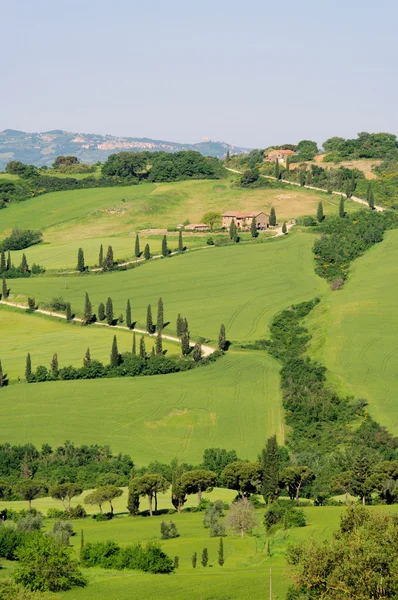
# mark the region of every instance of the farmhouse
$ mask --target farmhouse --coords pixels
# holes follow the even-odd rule
[[[269,225],[269,217],[264,212],[258,211],[247,212],[235,211],[228,211],[222,214],[223,222],[223,227],[229,227],[233,219],[238,229],[250,228],[253,217],[256,221],[256,226],[258,230],[262,230],[266,229]]]
[[[202,223],[194,223],[186,226],[185,225],[185,230],[190,231],[208,231],[210,228],[210,226],[206,224]]]
[[[279,162],[285,162],[287,157],[296,155],[296,152],[293,151],[289,149],[280,149],[278,150],[270,150],[264,160],[267,162],[275,162],[276,160]]]

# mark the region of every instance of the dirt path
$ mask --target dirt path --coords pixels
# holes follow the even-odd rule
[[[324,189],[313,186],[306,185],[304,186],[300,186],[300,183],[289,181],[290,180],[279,179],[281,182],[299,187],[304,187],[304,189],[309,189],[322,192],[327,193]],[[366,206],[368,207],[368,202],[360,198],[355,196],[351,196],[350,200]],[[385,208],[377,205],[375,205],[375,210],[378,212],[382,212],[386,210]],[[261,177],[268,179],[277,180],[277,178],[273,176],[266,175],[260,174]],[[345,197],[345,193],[338,191],[332,191],[332,195],[333,194]],[[244,173],[235,169],[225,168],[228,170],[235,173],[240,174]]]
[[[110,329],[118,329],[137,333],[156,338],[156,334],[149,334],[147,331],[139,329],[128,329],[126,326],[116,325],[111,326],[106,323],[100,322],[95,322],[90,325],[106,327]],[[38,308],[34,311],[42,314],[56,318],[61,318],[66,320],[66,315],[61,313],[54,312]],[[0,300],[0,304],[11,306],[26,311],[28,307],[22,304]],[[202,354],[206,357],[212,354],[217,349],[207,345],[202,345]],[[180,338],[166,334],[162,334],[162,338],[180,344]],[[75,317],[73,321],[82,323],[83,319]],[[189,346],[193,347],[195,346],[195,342],[191,341]]]

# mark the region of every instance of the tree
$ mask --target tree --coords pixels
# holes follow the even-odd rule
[[[195,568],[196,568],[197,564],[197,553],[195,552],[192,556],[191,560],[192,564],[192,567]]]
[[[59,373],[59,369],[58,358],[57,353],[55,353],[52,358],[50,366],[52,374],[54,378],[58,378]]]
[[[177,465],[175,469],[172,474],[171,500],[172,504],[179,514],[182,508],[186,501],[186,493],[182,485],[181,480],[184,470],[183,465]]]
[[[280,485],[286,487],[290,500],[298,500],[300,491],[303,484],[313,481],[316,478],[313,472],[308,466],[295,466],[293,467],[286,467],[282,472],[281,476]]]
[[[162,331],[164,327],[164,307],[162,298],[160,297],[158,301],[157,314],[157,330],[158,330]]]
[[[138,233],[136,234],[135,243],[135,257],[138,258],[139,258],[141,254],[140,249],[140,242]]]
[[[301,168],[299,174],[299,182],[301,187],[304,187],[306,182],[306,170],[303,168]]]
[[[229,231],[229,236],[230,240],[236,242],[237,238],[237,230],[236,225],[234,219],[232,219],[230,224]]]
[[[56,499],[61,501],[65,509],[70,513],[71,507],[71,500],[82,493],[83,487],[75,483],[65,482],[66,483],[57,484],[53,486],[50,490],[50,494],[53,499]]]
[[[79,248],[78,251],[77,263],[77,267],[76,267],[79,272],[84,272],[85,270],[85,264],[84,257],[84,253],[82,248]]]
[[[269,222],[270,226],[276,226],[277,223],[276,214],[274,207],[271,207],[270,211]]]
[[[207,548],[204,548],[202,552],[201,563],[203,567],[206,567],[208,563],[208,552]]]
[[[93,320],[92,305],[89,298],[87,291],[85,294],[85,304],[84,311],[83,324],[86,325],[90,324]]]
[[[290,171],[290,165],[291,159],[290,161],[290,156],[288,155],[286,159],[286,174],[289,175]]]
[[[397,550],[398,522],[394,515],[369,511],[362,506],[349,507],[341,518],[339,529],[333,533],[331,539],[319,540],[312,540],[289,547],[287,554],[288,563],[294,567],[294,585],[286,596],[290,600],[327,598],[331,600],[353,599],[357,600],[382,599],[395,599],[398,587],[398,554]]]
[[[43,535],[35,535],[28,538],[18,551],[18,563],[13,575],[15,582],[31,591],[48,592],[55,592],[67,590],[74,587],[84,587],[88,582],[79,569],[78,562],[72,557],[70,549],[61,544],[54,538]]]
[[[182,232],[180,229],[179,233],[178,244],[178,250],[180,253],[184,252],[184,246],[183,241]]]
[[[176,323],[176,329],[177,335],[180,339],[181,338],[184,332],[184,321],[180,314],[179,312]]]
[[[311,168],[310,167],[307,171],[306,169],[306,181],[308,185],[312,185],[312,183],[313,173]]]
[[[225,159],[225,163],[228,164],[230,161],[230,152],[228,149],[226,155]]]
[[[101,243],[99,253],[98,265],[99,267],[103,267],[104,258],[103,251],[103,246]]]
[[[202,219],[202,223],[209,225],[212,232],[216,227],[217,229],[221,227],[222,218],[222,214],[219,212],[213,211],[212,211],[205,213],[205,214]]]
[[[26,255],[23,253],[20,267],[23,273],[27,273],[29,270],[29,266],[27,260]]]
[[[226,349],[227,345],[226,334],[225,325],[221,323],[218,341],[218,348],[223,351]]]
[[[120,361],[120,356],[118,350],[116,334],[113,338],[111,353],[110,356],[110,367],[115,368],[119,365]]]
[[[232,504],[228,512],[227,519],[226,517],[227,524],[235,533],[239,533],[243,538],[245,533],[250,533],[257,524],[257,521],[254,508],[247,498],[243,498]]]
[[[318,152],[317,142],[309,140],[301,140],[297,145],[296,150],[299,155],[301,161],[308,161],[312,160]]]
[[[129,487],[127,508],[130,514],[130,515],[134,516],[138,514],[139,512],[140,497],[137,493],[133,493],[130,488],[130,485]]]
[[[37,306],[36,308],[35,298],[29,297],[28,298],[28,307],[30,311],[32,311],[36,310]]]
[[[190,350],[190,339],[189,332],[185,329],[181,337],[181,351],[183,356],[185,356],[189,354]]]
[[[259,457],[259,461],[262,472],[262,479],[261,492],[266,503],[271,503],[275,501],[279,494],[279,471],[280,467],[279,454],[279,448],[275,434],[267,439],[265,448],[262,451]]]
[[[213,471],[217,474],[218,478],[220,478],[222,472],[226,466],[234,462],[239,462],[235,450],[227,450],[223,448],[209,448],[204,450],[202,464],[203,468]]]
[[[275,160],[274,176],[278,181],[280,177],[280,168],[278,159]]]
[[[183,474],[181,478],[181,485],[186,494],[190,494],[197,493],[198,497],[198,504],[200,504],[202,497],[202,493],[207,490],[211,490],[217,483],[217,475],[213,471],[201,469],[188,471]]]
[[[91,349],[87,348],[83,361],[83,366],[86,367],[90,366],[92,361],[91,362],[91,357],[90,350]]]
[[[162,356],[163,354],[162,335],[162,331],[160,330],[157,331],[156,344],[156,355],[158,356]]]
[[[369,458],[366,452],[362,451],[356,456],[353,467],[350,490],[352,494],[360,497],[364,505],[365,503],[370,491],[367,486],[367,480],[371,473],[371,466]]]
[[[11,255],[10,250],[8,250],[7,257],[6,269],[7,271],[11,269],[12,268]]]
[[[342,195],[340,199],[339,210],[339,216],[340,218],[344,218],[345,216],[344,199],[344,198]]]
[[[147,307],[146,325],[146,329],[150,334],[154,333],[154,327],[152,315],[151,305],[150,303]]]
[[[349,179],[346,180],[346,185],[345,194],[347,199],[351,198],[352,192],[351,187],[351,183]]]
[[[145,260],[149,260],[151,257],[150,251],[150,247],[148,243],[145,245],[144,252],[144,256]]]
[[[223,486],[237,491],[240,496],[249,497],[252,493],[256,494],[261,490],[262,472],[260,464],[252,462],[243,462],[237,461],[226,466],[221,475]]]
[[[139,353],[141,358],[144,359],[148,356],[147,355],[145,345],[145,340],[143,335],[140,340],[140,346]]]
[[[109,271],[113,269],[114,265],[114,256],[113,249],[111,245],[109,245],[108,248],[105,258],[103,262],[103,270],[105,271]]]
[[[157,493],[166,492],[169,486],[169,482],[160,474],[147,474],[140,477],[136,477],[130,482],[130,491],[140,496],[147,496],[150,516],[153,516],[153,508],[152,510],[153,499],[155,502],[155,514],[157,511]]]
[[[113,303],[111,298],[109,296],[106,303],[106,309],[105,311],[107,323],[109,326],[113,325],[114,319]]]
[[[43,492],[42,486],[38,483],[33,480],[29,479],[24,479],[18,486],[18,492],[22,499],[28,501],[28,507],[29,513],[32,508],[31,504],[33,500],[40,496]]]
[[[254,217],[252,218],[251,227],[251,234],[252,238],[257,238],[258,236],[258,232],[256,222],[256,218]]]
[[[286,222],[283,222],[282,227],[282,234],[286,235],[287,233],[287,227]]]
[[[70,321],[71,319],[72,321],[72,316],[71,305],[68,301],[66,304],[66,320]]]
[[[101,302],[98,307],[98,318],[101,322],[102,321],[104,320],[106,315],[105,312],[105,307],[103,302]]]
[[[168,236],[164,235],[162,241],[162,246],[161,248],[162,256],[165,257],[169,255],[169,252],[167,244],[167,237]]]
[[[136,335],[134,331],[133,335],[132,350],[132,354],[135,355],[136,355]]]
[[[28,353],[26,358],[25,377],[28,382],[32,374],[32,370],[31,357],[30,353]]]
[[[130,301],[128,298],[126,308],[126,326],[130,329],[132,325],[131,308]]]
[[[5,387],[8,385],[8,380],[7,375],[3,372],[1,360],[0,361],[0,388]]]
[[[224,554],[223,537],[220,537],[218,555],[218,564],[221,566],[223,566],[225,561],[224,558]]]
[[[193,349],[192,356],[193,359],[196,363],[200,361],[202,357],[202,349],[201,344],[197,342],[194,347]]]
[[[5,270],[6,272],[6,261],[5,252],[3,248],[1,249],[0,264],[0,272],[4,273]]]
[[[319,223],[323,221],[324,220],[324,216],[323,205],[322,201],[319,201],[317,209],[317,220]]]
[[[2,299],[3,301],[7,299],[8,297],[8,292],[6,279],[4,275],[3,274],[2,281]]]
[[[369,207],[373,210],[375,209],[375,205],[373,191],[372,185],[370,182],[367,194],[367,198]]]
[[[115,485],[106,485],[101,487],[96,490],[98,495],[102,497],[103,502],[108,502],[110,506],[110,512],[113,517],[114,509],[112,501],[123,494],[123,490]]]
[[[88,505],[97,505],[99,508],[101,514],[103,513],[102,508],[102,506],[105,500],[104,499],[100,491],[99,490],[95,490],[91,492],[84,498],[84,503]]]

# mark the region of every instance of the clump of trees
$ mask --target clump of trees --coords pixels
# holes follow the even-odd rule
[[[122,548],[114,542],[109,540],[105,542],[89,543],[85,544],[80,553],[82,567],[101,567],[106,569],[127,570],[138,570],[151,573],[161,573],[166,574],[174,571],[174,562],[161,548],[159,544],[150,542],[144,546],[140,544],[129,545]]]

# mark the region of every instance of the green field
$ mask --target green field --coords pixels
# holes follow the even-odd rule
[[[396,363],[398,352],[398,319],[396,305],[398,294],[398,275],[396,267],[396,259],[398,251],[398,230],[387,232],[384,242],[375,246],[354,263],[349,281],[341,291],[329,292],[308,320],[310,329],[314,336],[312,344],[312,353],[329,369],[331,381],[343,392],[368,400],[371,415],[393,433],[398,434],[398,405],[396,400],[398,393],[398,381]]]
[[[125,310],[127,298],[131,301],[133,320],[137,320],[139,325],[144,326],[147,304],[154,306],[161,295],[165,304],[165,320],[170,322],[169,330],[174,333],[177,314],[181,312],[188,320],[193,340],[200,336],[217,339],[220,323],[225,323],[229,340],[252,340],[266,335],[269,322],[278,311],[294,303],[309,299],[326,290],[328,285],[314,274],[311,248],[314,240],[312,235],[294,233],[287,236],[261,244],[211,248],[164,260],[157,260],[129,271],[94,275],[54,277],[38,277],[10,281],[11,300],[21,301],[28,296],[34,296],[37,302],[48,302],[54,297],[61,295],[72,304],[72,308],[78,315],[83,311],[84,295],[88,291],[94,307],[105,301],[108,293],[112,296],[116,315]]]

